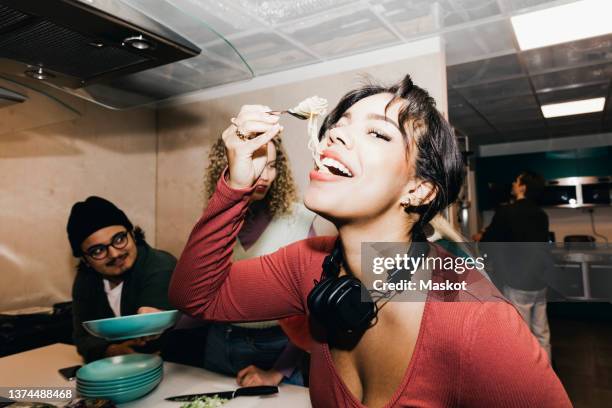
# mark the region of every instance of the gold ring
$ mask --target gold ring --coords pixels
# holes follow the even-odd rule
[[[241,140],[244,141],[248,140],[248,137],[237,128],[235,134],[236,132],[236,136]]]

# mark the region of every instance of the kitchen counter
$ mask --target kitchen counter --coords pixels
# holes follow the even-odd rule
[[[612,301],[612,248],[600,245],[590,249],[587,244],[574,244],[570,249],[559,243],[552,251],[557,276],[561,278],[561,287],[567,290],[566,300],[585,301]]]
[[[20,388],[35,387],[39,388],[50,387],[67,387],[74,388],[77,384],[66,380],[58,373],[58,369],[83,363],[74,346],[56,343],[52,345],[5,357],[0,359],[0,385],[5,393],[7,387],[16,387]],[[165,401],[164,398],[174,395],[231,390],[237,388],[235,379],[198,368],[174,363],[164,362],[164,377],[160,385],[148,395],[138,400],[119,405],[122,408],[151,408],[180,407],[181,403]],[[230,408],[273,407],[311,407],[308,388],[284,384],[279,387],[279,394],[268,397],[244,397],[229,401],[224,407]]]

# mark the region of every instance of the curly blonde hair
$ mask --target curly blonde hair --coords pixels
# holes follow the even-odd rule
[[[281,140],[275,137],[272,141],[276,149],[276,177],[271,186],[267,194],[263,200],[271,216],[279,216],[291,213],[292,205],[296,200],[296,189],[289,165],[287,156],[283,148]],[[223,171],[228,165],[225,147],[222,139],[218,139],[211,148],[209,155],[209,163],[204,178],[206,197],[209,199],[215,191],[217,182]]]

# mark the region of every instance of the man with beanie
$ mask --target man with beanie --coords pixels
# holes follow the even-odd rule
[[[73,255],[80,259],[72,291],[74,320],[73,337],[79,353],[88,362],[105,357],[132,353],[137,351],[148,352],[155,350],[157,345],[149,343],[144,339],[136,339],[113,343],[97,337],[92,336],[85,331],[82,325],[84,321],[158,311],[171,308],[167,295],[170,278],[177,260],[168,253],[150,247],[144,240],[144,234],[140,228],[134,228],[127,216],[111,202],[99,197],[92,196],[73,205],[68,221],[67,232]]]

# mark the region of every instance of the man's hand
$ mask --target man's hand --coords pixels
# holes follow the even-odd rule
[[[105,354],[108,357],[130,354],[138,352],[133,347],[140,347],[145,346],[148,342],[156,339],[160,337],[159,335],[153,335],[129,340],[116,344],[112,344],[107,347]],[[154,313],[164,311],[153,307],[143,306],[137,309],[137,314]]]
[[[263,370],[253,365],[250,365],[240,371],[237,375],[237,381],[238,385],[243,387],[264,385],[273,386],[277,385],[283,380],[283,374],[278,371],[273,369],[267,370]]]
[[[133,347],[144,346],[147,341],[141,338],[136,338],[138,339],[133,339],[122,342],[123,343],[112,344],[107,347],[105,354],[107,357],[111,357],[121,355],[131,354],[136,352]]]
[[[163,310],[154,307],[146,306],[142,306],[138,308],[137,313],[138,314],[153,313],[162,312]]]

